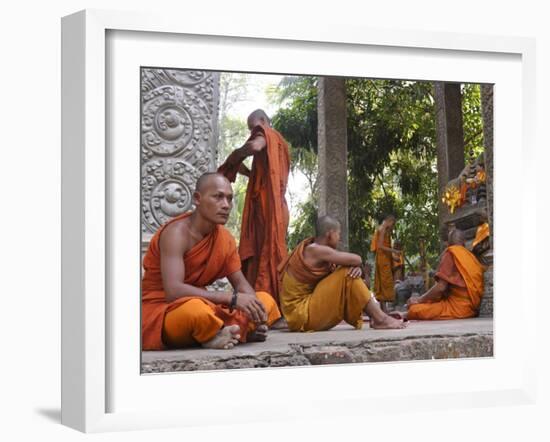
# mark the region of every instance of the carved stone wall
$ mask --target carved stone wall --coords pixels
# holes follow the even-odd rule
[[[158,227],[170,219],[192,208],[192,194],[197,178],[202,174],[215,168],[218,134],[219,73],[211,72],[174,69],[141,68],[141,171],[142,237],[146,243]]]
[[[319,215],[329,215],[339,220],[341,227],[341,245],[344,250],[348,250],[348,202],[347,179],[347,115],[346,106],[347,100],[344,78],[330,77],[319,77],[318,88],[318,153],[320,190],[319,207]]]

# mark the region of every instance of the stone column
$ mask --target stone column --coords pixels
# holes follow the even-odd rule
[[[318,151],[319,173],[319,216],[326,215],[332,216],[340,221],[342,229],[341,236],[341,246],[344,250],[348,250],[348,198],[347,175],[347,121],[345,80],[341,78],[329,77],[319,77],[318,84]]]
[[[489,220],[491,247],[493,243],[493,227],[494,223],[493,214],[493,85],[489,84],[481,84],[481,101],[483,124],[483,132],[484,148],[487,194],[487,211]]]
[[[146,247],[150,238],[160,225],[172,218],[192,208],[192,195],[197,178],[206,171],[214,171],[218,134],[219,74],[211,72],[152,68],[141,68],[141,161],[142,247]]]
[[[436,111],[436,132],[437,154],[438,182],[439,195],[438,202],[439,224],[440,232],[444,232],[444,223],[447,210],[441,200],[445,187],[450,179],[456,178],[465,167],[464,142],[462,108],[460,83],[456,83],[434,82],[434,92]]]
[[[491,250],[486,253],[487,270],[484,274],[484,293],[480,307],[480,317],[493,317],[493,249],[494,239],[493,235],[494,229],[493,204],[493,85],[489,84],[481,84],[481,101],[483,124],[483,133],[487,194],[487,212],[489,220],[490,230],[490,238]]]

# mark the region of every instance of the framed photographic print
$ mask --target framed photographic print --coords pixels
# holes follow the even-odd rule
[[[370,411],[467,407],[471,404],[529,403],[534,396],[533,326],[516,310],[527,312],[534,283],[516,264],[530,253],[527,240],[520,249],[505,239],[513,232],[521,237],[534,208],[535,191],[524,182],[522,166],[533,156],[534,44],[530,39],[380,30],[337,26],[327,29],[260,26],[242,31],[237,23],[215,24],[200,20],[183,25],[171,17],[92,10],[63,18],[63,133],[62,423],[85,432],[209,424],[322,416],[366,414]],[[329,281],[320,302],[312,285],[303,318],[289,299],[301,282],[289,283],[299,270],[292,266],[299,248],[306,263],[329,263],[321,281]],[[178,301],[170,308],[164,299],[178,300],[189,286],[215,294],[196,308],[210,307],[220,322],[181,331],[178,308],[192,304]],[[241,408],[266,389],[282,393],[244,415],[226,414],[223,407]],[[201,259],[187,260],[212,232],[232,238],[203,247]],[[173,245],[176,262],[185,260],[185,275],[166,268]],[[259,133],[266,158],[281,155],[265,163],[254,149]],[[267,295],[256,308],[246,290]],[[177,233],[166,243],[160,241],[170,222]],[[318,246],[328,260],[302,252]],[[412,382],[362,382],[373,379],[416,379]],[[506,282],[508,275],[515,275],[513,287]],[[248,322],[235,319],[241,312]]]

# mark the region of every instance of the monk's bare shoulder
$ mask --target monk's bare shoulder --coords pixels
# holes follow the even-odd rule
[[[174,222],[165,227],[161,234],[159,241],[161,250],[169,250],[183,254],[191,248],[191,237],[189,229],[189,218],[185,218]]]
[[[314,266],[317,266],[327,261],[327,258],[331,256],[335,252],[331,247],[314,243],[311,243],[304,248],[304,257],[307,263]]]

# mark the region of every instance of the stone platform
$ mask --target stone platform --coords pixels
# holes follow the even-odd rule
[[[402,330],[375,330],[368,328],[368,323],[360,330],[355,330],[347,324],[342,324],[329,331],[310,333],[291,333],[286,330],[270,331],[266,342],[241,344],[230,350],[214,350],[198,348],[167,351],[151,351],[142,353],[142,373],[227,369],[356,363],[482,357],[491,357],[493,353],[493,320],[489,318],[474,318],[472,319],[445,321],[410,321],[408,327]]]

